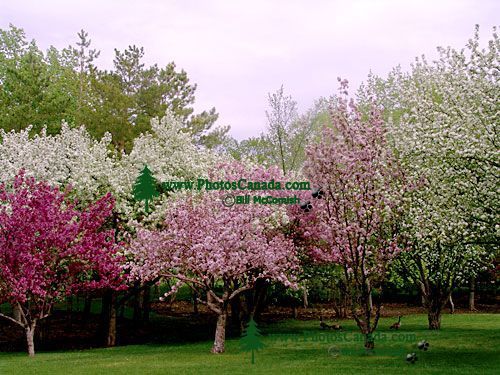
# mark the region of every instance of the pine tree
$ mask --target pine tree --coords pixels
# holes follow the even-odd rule
[[[149,213],[149,200],[150,200],[159,195],[159,193],[156,188],[156,181],[152,173],[146,164],[136,180],[133,190],[134,198],[137,200],[145,200],[145,207],[146,213]]]
[[[260,341],[259,337],[261,334],[255,321],[251,318],[247,326],[244,331],[240,340],[240,346],[242,351],[247,352],[251,351],[252,354],[251,361],[253,365],[255,362],[254,352],[260,349],[264,348],[265,345]]]

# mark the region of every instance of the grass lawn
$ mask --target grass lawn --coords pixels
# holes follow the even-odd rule
[[[396,333],[388,329],[394,318],[381,319],[375,354],[365,355],[356,326],[350,321],[343,321],[344,333],[320,331],[318,321],[288,321],[259,326],[263,336],[259,339],[266,346],[255,354],[255,364],[251,364],[251,353],[240,352],[239,339],[227,340],[225,354],[213,356],[210,352],[211,341],[176,344],[133,345],[113,348],[58,352],[39,352],[32,360],[24,353],[0,353],[0,374],[192,374],[325,374],[329,373],[358,374],[500,374],[500,314],[470,314],[452,315],[444,314],[442,324],[443,328],[439,333],[426,330],[426,315],[405,316],[400,330]],[[431,346],[425,353],[415,346],[419,340],[427,340]],[[418,359],[415,364],[406,363],[405,356],[411,352],[416,352]]]

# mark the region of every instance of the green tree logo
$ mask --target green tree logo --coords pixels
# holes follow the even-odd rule
[[[252,317],[244,330],[240,339],[240,347],[242,351],[247,352],[251,352],[252,356],[251,357],[251,363],[254,364],[255,362],[255,351],[261,350],[265,346],[260,340],[261,333],[260,332],[255,321],[254,321]]]
[[[135,182],[133,189],[134,198],[137,200],[145,200],[145,207],[146,213],[149,213],[149,200],[151,200],[155,197],[159,196],[159,193],[156,189],[156,181],[147,165],[146,164],[138,177]]]

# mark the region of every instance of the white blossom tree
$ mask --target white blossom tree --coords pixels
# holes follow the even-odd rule
[[[459,51],[449,48],[438,48],[439,59],[429,63],[424,56],[416,60],[409,73],[404,73],[397,67],[386,80],[372,78],[362,94],[384,105],[391,120],[390,130],[394,147],[405,169],[407,176],[420,182],[420,188],[414,191],[406,228],[410,249],[400,263],[405,271],[420,287],[428,310],[430,329],[439,329],[441,310],[456,286],[472,277],[481,269],[480,265],[498,250],[500,228],[499,185],[500,159],[498,134],[500,93],[499,84],[499,39],[495,28],[486,48],[480,49],[478,26],[474,35],[465,48]]]
[[[112,138],[107,133],[100,141],[94,140],[90,137],[84,127],[74,128],[63,122],[61,132],[55,136],[47,135],[45,128],[40,134],[30,136],[31,126],[18,132],[11,131],[7,133],[0,128],[0,181],[9,180],[16,176],[20,169],[24,169],[26,174],[40,180],[44,180],[53,185],[62,186],[71,185],[80,200],[90,201],[102,195],[111,190],[110,176],[112,175],[115,163],[108,150]]]
[[[99,141],[92,139],[84,127],[74,128],[63,122],[61,133],[49,136],[44,129],[40,134],[30,136],[30,127],[18,132],[6,132],[0,129],[0,180],[10,180],[23,168],[27,176],[32,176],[58,186],[71,185],[79,200],[84,201],[92,201],[108,192],[112,193],[117,201],[116,210],[122,217],[134,219],[143,214],[143,206],[134,200],[132,192],[134,181],[146,163],[159,181],[191,179],[205,176],[209,166],[219,159],[212,153],[195,145],[189,134],[182,131],[182,123],[169,112],[161,119],[153,119],[151,133],[141,134],[134,142],[133,150],[128,154],[116,155],[110,151],[111,135],[107,134]],[[168,198],[166,194],[158,199],[157,205],[165,205]],[[148,221],[159,220],[156,213]]]
[[[134,200],[132,191],[135,179],[146,164],[159,182],[193,180],[200,178],[205,178],[210,167],[222,159],[214,153],[195,145],[189,133],[183,132],[183,123],[168,111],[162,119],[152,119],[151,124],[151,132],[142,134],[135,139],[132,151],[128,154],[123,154],[120,160],[116,160],[116,167],[111,178],[111,184],[120,198],[117,204],[124,215],[130,218],[130,224],[136,224],[139,215],[144,223],[162,223],[167,204],[172,201],[172,197],[164,193],[154,201],[155,210],[148,216],[144,217],[144,205]],[[179,197],[185,196],[181,190],[174,194]]]

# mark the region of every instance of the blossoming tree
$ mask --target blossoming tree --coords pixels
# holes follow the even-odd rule
[[[154,225],[163,221],[164,208],[175,196],[164,194],[154,200],[155,209],[149,216],[144,213],[144,205],[134,199],[133,190],[134,182],[146,163],[160,181],[205,177],[209,165],[215,160],[215,156],[207,150],[197,148],[189,134],[182,131],[182,123],[168,111],[162,119],[152,119],[150,132],[141,135],[135,139],[132,151],[128,154],[119,155],[111,151],[111,135],[105,134],[101,140],[94,140],[84,127],[72,128],[63,122],[60,133],[51,136],[44,130],[34,136],[30,136],[31,127],[17,132],[6,132],[0,128],[0,182],[12,179],[20,169],[24,169],[27,176],[31,176],[62,188],[72,185],[71,196],[76,197],[82,207],[109,192],[115,200],[113,225],[120,236],[138,222]]]
[[[480,48],[479,28],[469,41],[465,49],[459,51],[449,48],[438,48],[439,58],[431,63],[423,57],[417,60],[407,75],[396,68],[386,80],[373,80],[367,91],[382,99],[392,120],[389,125],[389,131],[399,158],[407,176],[424,181],[419,188],[412,192],[411,207],[405,227],[411,251],[405,254],[400,265],[404,271],[420,288],[428,313],[429,329],[440,329],[441,309],[449,299],[454,288],[469,281],[474,284],[474,277],[492,257],[498,254],[500,211],[500,203],[498,191],[500,170],[500,155],[498,151],[498,105],[500,98],[498,73],[500,42],[495,29],[485,49]]]
[[[0,303],[8,302],[19,309],[19,317],[12,317],[2,314],[0,316],[20,325],[25,330],[29,355],[34,357],[35,351],[33,337],[38,321],[48,316],[55,303],[75,292],[105,288],[119,288],[122,281],[122,258],[116,255],[118,249],[112,231],[102,229],[111,212],[114,203],[111,196],[107,195],[87,207],[83,211],[77,210],[75,202],[67,201],[67,192],[63,192],[45,182],[36,182],[34,178],[26,178],[21,171],[12,184],[0,183]]]
[[[251,289],[258,279],[275,280],[292,287],[295,283],[294,272],[297,268],[297,261],[293,244],[278,229],[285,219],[284,210],[277,209],[274,205],[258,204],[237,204],[229,208],[222,203],[228,191],[220,190],[205,191],[199,195],[190,195],[184,200],[180,200],[168,209],[163,229],[157,231],[139,230],[137,238],[131,242],[130,249],[136,260],[131,266],[133,275],[142,280],[149,280],[159,276],[176,279],[180,282],[174,286],[173,291],[182,283],[186,283],[200,296],[207,296],[202,302],[218,315],[214,344],[212,348],[213,353],[224,353],[226,321],[229,303],[244,291]],[[239,163],[223,164],[209,174],[212,180],[237,181],[241,178],[257,181],[279,180],[280,175],[277,169],[249,168]],[[252,191],[254,195],[268,196],[268,191]],[[281,189],[276,195],[284,194]]]
[[[116,200],[115,210],[123,220],[135,222],[139,216],[144,219],[144,205],[134,199],[133,190],[134,182],[146,164],[158,180],[163,181],[205,177],[207,169],[219,159],[209,151],[197,148],[189,134],[182,131],[183,124],[168,111],[163,118],[151,120],[151,132],[142,134],[135,139],[133,148],[129,154],[116,155],[110,150],[111,135],[107,133],[99,140],[93,140],[84,127],[72,128],[66,123],[62,124],[61,133],[54,135],[47,134],[45,129],[30,138],[30,127],[19,132],[6,132],[0,128],[0,181],[12,179],[20,169],[24,169],[27,175],[46,181],[51,184],[63,187],[69,185],[73,187],[72,194],[82,202],[90,202],[108,192],[112,193]],[[165,194],[155,200],[155,206],[159,208],[146,218],[150,222],[161,222],[164,208],[169,200]]]
[[[151,132],[142,134],[134,140],[133,148],[130,153],[122,156],[116,163],[116,167],[112,174],[111,184],[119,199],[118,210],[128,219],[130,226],[139,222],[153,224],[162,223],[167,207],[176,195],[162,194],[149,205],[152,212],[148,215],[144,215],[145,211],[144,203],[134,199],[133,188],[137,178],[146,164],[158,182],[189,180],[206,177],[208,169],[221,160],[214,153],[196,146],[191,136],[183,130],[183,123],[168,111],[162,119],[151,119]]]
[[[110,191],[110,177],[115,165],[108,148],[112,139],[108,134],[98,141],[92,139],[84,127],[72,128],[67,124],[63,122],[61,132],[56,135],[48,135],[45,128],[38,134],[30,136],[31,126],[18,132],[6,132],[0,128],[0,182],[12,179],[20,169],[24,170],[27,176],[31,176],[55,186],[73,186],[72,194],[82,202],[90,202]]]
[[[343,277],[352,305],[352,313],[361,332],[366,335],[365,347],[371,350],[374,346],[372,335],[377,326],[380,313],[380,302],[374,310],[371,297],[373,290],[379,288],[384,278],[388,264],[399,251],[398,242],[399,221],[403,212],[403,195],[406,188],[403,176],[386,142],[386,133],[380,112],[374,108],[365,120],[353,101],[347,100],[347,80],[341,82],[341,92],[332,111],[332,127],[324,127],[322,140],[317,144],[313,144],[308,148],[304,172],[311,182],[321,188],[321,193],[315,192],[317,199],[311,198],[312,210],[308,212],[307,208],[300,218],[305,237],[309,239],[313,255],[317,261],[340,264],[343,268]]]

